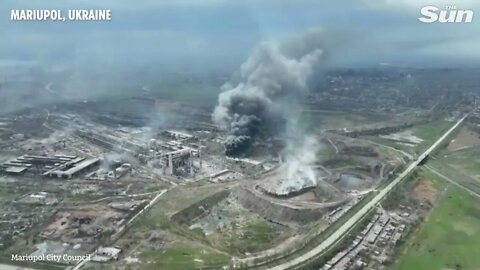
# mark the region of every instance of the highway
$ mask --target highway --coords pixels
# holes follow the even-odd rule
[[[467,114],[459,120],[447,131],[429,148],[414,161],[389,184],[374,197],[348,220],[324,241],[313,249],[285,263],[269,268],[271,270],[283,270],[290,269],[303,263],[308,260],[316,257],[321,254],[338,241],[349,231],[371,210],[399,183],[403,180],[432,152],[466,119],[469,114]]]

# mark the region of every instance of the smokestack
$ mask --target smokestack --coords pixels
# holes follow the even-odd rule
[[[193,160],[193,154],[191,149],[189,152],[189,161],[188,159],[189,165],[190,175],[193,176],[195,175]]]
[[[171,153],[168,156],[168,162],[169,174],[172,175],[173,175],[173,157]]]

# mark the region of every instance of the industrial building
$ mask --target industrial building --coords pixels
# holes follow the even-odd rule
[[[83,160],[77,163],[70,163],[61,165],[53,169],[48,171],[43,174],[45,176],[53,177],[70,179],[78,174],[83,171],[85,171],[90,168],[98,164],[100,160],[97,158],[90,158],[92,159]]]
[[[99,159],[97,158],[86,159],[81,157],[69,155],[56,155],[52,156],[32,155],[23,155],[0,165],[0,168],[3,172],[11,174],[20,174],[28,172],[35,174],[40,174],[47,177],[53,177],[69,179],[83,172],[99,163]]]
[[[168,152],[162,155],[161,163],[163,168],[167,171],[164,172],[169,175],[175,175],[179,176],[184,175],[194,175],[195,171],[193,165],[193,152],[189,149],[183,149],[179,150]]]

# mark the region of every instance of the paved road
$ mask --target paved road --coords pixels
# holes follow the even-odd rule
[[[434,150],[465,120],[468,115],[467,114],[462,118],[446,132],[429,148],[413,162],[399,175],[388,185],[382,190],[369,202],[365,205],[347,221],[335,232],[330,235],[325,241],[308,252],[280,265],[270,268],[270,270],[284,270],[289,269],[317,256],[334,244],[358,222],[386,196],[398,183],[404,179]]]

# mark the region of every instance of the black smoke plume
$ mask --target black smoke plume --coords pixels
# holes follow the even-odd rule
[[[307,79],[311,74],[314,66],[322,54],[322,50],[314,46],[310,47],[311,35],[307,35],[294,42],[287,43],[282,46],[273,42],[263,42],[254,50],[252,54],[241,66],[237,76],[237,83],[229,82],[222,87],[224,91],[219,96],[217,105],[212,116],[212,120],[230,132],[225,142],[226,154],[233,156],[241,155],[247,150],[260,130],[277,131],[279,123],[285,122],[288,112],[289,102],[297,97],[306,90]],[[291,46],[296,42],[297,46]]]

